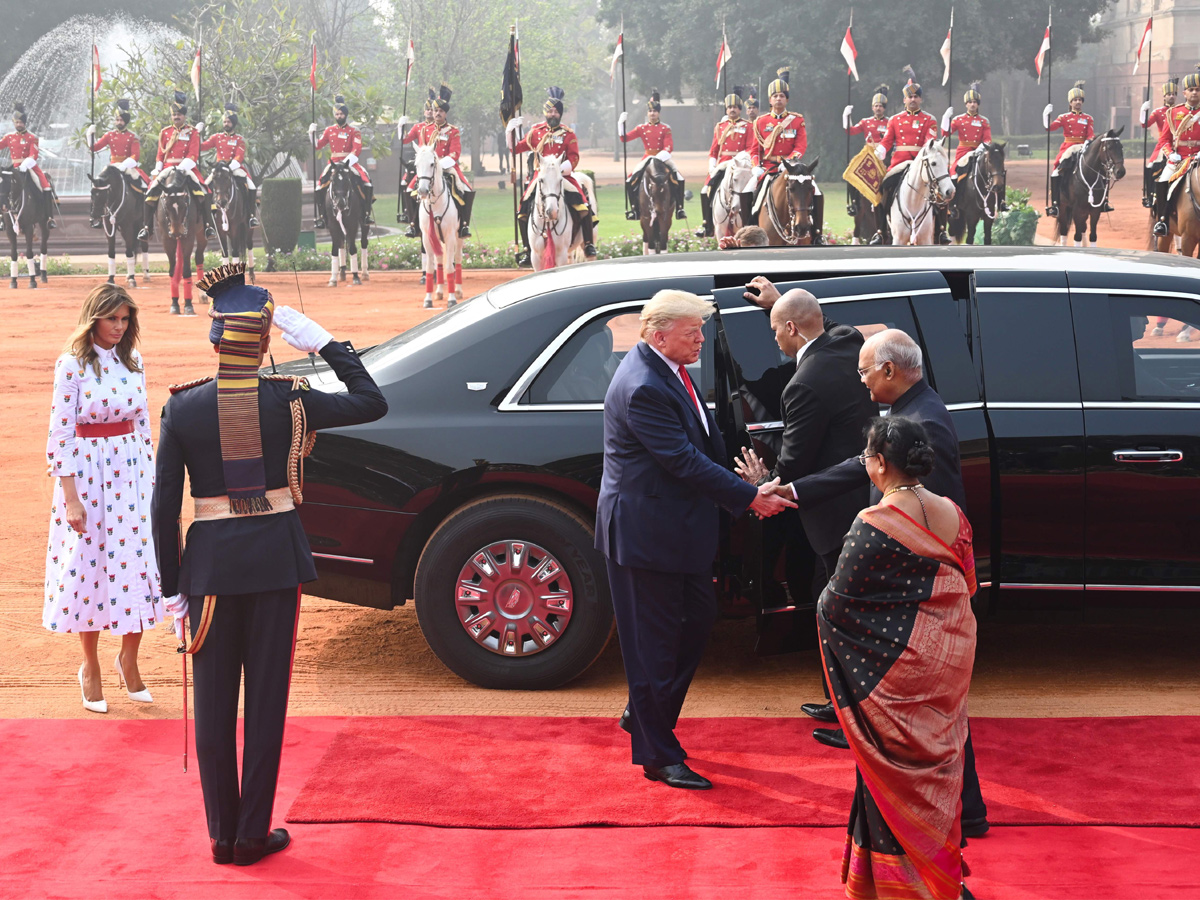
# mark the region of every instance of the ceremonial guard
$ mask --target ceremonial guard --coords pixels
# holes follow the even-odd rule
[[[233,175],[241,181],[248,195],[249,223],[250,228],[259,226],[259,222],[255,214],[257,207],[257,188],[244,165],[247,146],[244,137],[235,132],[239,121],[236,106],[226,103],[223,121],[223,132],[212,136],[203,141],[200,150],[216,150],[215,161],[227,163]],[[211,191],[212,174],[204,181]]]
[[[891,117],[883,137],[876,145],[876,157],[882,161],[891,153],[890,165],[881,186],[883,199],[878,208],[881,221],[879,229],[871,240],[871,244],[882,243],[884,229],[896,189],[908,165],[916,157],[927,140],[940,136],[938,122],[932,115],[922,110],[923,92],[912,66],[907,66],[904,71],[908,79],[903,89],[905,109]],[[945,242],[949,239],[939,227],[939,241]]]
[[[86,130],[87,146],[90,151],[95,152],[108,148],[110,154],[109,163],[125,174],[131,187],[139,194],[144,194],[149,180],[145,173],[139,168],[140,152],[140,138],[128,127],[131,120],[130,101],[126,97],[116,100],[117,106],[114,114],[113,129],[103,134],[99,140],[95,140],[95,124],[90,124]],[[89,225],[94,228],[101,228],[101,221],[91,218]]]
[[[171,102],[172,124],[162,129],[158,140],[155,166],[151,173],[151,179],[145,200],[145,223],[138,235],[138,240],[145,240],[153,235],[157,207],[166,177],[177,168],[185,172],[193,183],[191,192],[204,211],[205,236],[212,239],[216,234],[211,223],[211,195],[200,176],[199,167],[200,142],[204,126],[202,121],[193,127],[187,123],[187,95],[180,91],[175,91]]]
[[[979,109],[981,101],[980,84],[975,81],[964,94],[966,113],[953,117],[953,108],[948,108],[943,116],[941,130],[948,135],[958,134],[958,142],[953,160],[953,166],[959,181],[966,176],[972,159],[982,144],[990,142],[992,137],[989,119],[979,113]]]
[[[12,119],[15,131],[0,138],[0,151],[8,150],[13,168],[32,174],[32,180],[41,191],[49,193],[51,201],[51,214],[47,222],[49,228],[57,228],[55,218],[59,210],[57,196],[49,178],[38,165],[39,153],[39,138],[27,129],[27,117],[24,105],[18,102],[14,104]]]
[[[387,403],[350,345],[337,342],[319,324],[284,306],[276,310],[266,289],[245,284],[243,262],[214,269],[196,285],[210,295],[213,323],[209,337],[218,353],[217,375],[176,387],[162,412],[152,516],[156,552],[160,555],[166,605],[182,638],[182,619],[190,613],[191,639],[186,651],[193,655],[196,748],[214,863],[247,865],[288,846],[287,830],[270,828],[278,772],[300,602],[300,585],[316,578],[311,552],[295,506],[301,501],[303,455],[310,449],[314,431],[376,420],[386,413]],[[259,375],[273,319],[288,343],[302,351],[319,352],[346,390],[337,392],[310,390],[302,377]],[[243,772],[239,789],[236,742],[241,670],[246,671]],[[184,547],[179,526],[186,468],[196,514]]]
[[[1169,143],[1165,166],[1155,185],[1155,212],[1158,217],[1153,230],[1155,236],[1160,237],[1168,235],[1168,222],[1172,197],[1178,190],[1172,186],[1174,182],[1180,182],[1197,160],[1200,153],[1200,65],[1196,71],[1186,76],[1183,81],[1184,103],[1172,107],[1165,116],[1165,139]],[[1198,202],[1193,196],[1192,203]]]
[[[1054,162],[1050,180],[1051,186],[1051,204],[1046,211],[1047,216],[1059,216],[1058,204],[1060,196],[1060,172],[1065,171],[1068,175],[1073,172],[1074,158],[1082,149],[1085,142],[1094,138],[1094,123],[1092,117],[1082,112],[1085,99],[1084,81],[1077,81],[1068,93],[1069,111],[1052,120],[1053,106],[1047,103],[1043,111],[1043,125],[1049,131],[1063,130],[1064,138]],[[1111,211],[1106,202],[1102,211]]]
[[[745,103],[745,112],[744,117],[752,124],[756,121],[759,115],[759,103],[757,93],[757,88],[752,87],[748,88]]]
[[[877,87],[872,99],[872,116],[861,119],[856,123],[852,122],[853,106],[848,104],[843,110],[842,121],[843,128],[846,133],[852,135],[862,134],[866,144],[875,144],[881,141],[886,133],[889,121],[887,115],[888,94],[889,88],[887,84],[882,84]]]
[[[639,195],[642,173],[650,158],[655,157],[665,164],[670,173],[672,193],[675,203],[675,217],[683,220],[686,216],[684,208],[684,179],[671,159],[673,151],[673,139],[670,126],[661,122],[661,102],[658,90],[653,89],[647,103],[647,122],[637,126],[632,131],[626,132],[627,112],[622,112],[618,119],[619,136],[623,144],[640,138],[644,146],[643,156],[626,181],[626,190],[630,207],[625,216],[634,222],[640,218]]]
[[[742,117],[743,102],[741,94],[744,88],[735,85],[734,91],[723,98],[727,116],[715,125],[708,160],[708,177],[700,193],[704,225],[695,232],[698,237],[714,237],[714,227],[712,211],[712,196],[719,189],[721,181],[733,158],[740,153],[746,153],[748,158],[757,141],[752,122]]]
[[[461,133],[457,126],[449,124],[447,119],[452,91],[447,85],[443,84],[433,102],[433,129],[427,132],[428,138],[426,142],[432,144],[435,154],[439,159],[439,165],[447,177],[458,210],[460,222],[459,235],[464,238],[470,236],[469,224],[474,198],[474,189],[465,178],[460,165],[461,151]]]
[[[580,159],[577,137],[572,129],[561,124],[564,92],[561,87],[549,87],[549,97],[543,105],[544,123],[536,123],[520,141],[515,139],[515,132],[524,119],[515,115],[506,125],[506,141],[512,153],[533,153],[537,166],[546,157],[562,158],[561,170],[563,175],[564,199],[569,207],[579,213],[584,253],[588,259],[595,259],[594,227],[598,220],[592,208],[592,200],[572,174]],[[526,225],[532,207],[536,177],[535,169],[527,180],[518,215],[521,225],[519,231],[525,249],[518,259],[518,265],[530,265],[530,250]]]
[[[402,145],[413,144],[417,147],[430,143],[432,134],[436,131],[437,126],[434,122],[434,102],[438,95],[430,86],[429,95],[424,104],[423,111],[424,117],[423,121],[413,124],[406,133],[404,129],[408,126],[409,120],[406,115],[400,118],[397,128],[397,136]],[[404,234],[405,237],[414,238],[419,237],[419,218],[415,196],[415,170],[409,162],[405,167],[408,176],[401,194],[401,201],[408,227]]]
[[[348,122],[349,109],[343,95],[337,94],[333,110],[335,124],[326,127],[314,146],[318,150],[328,145],[330,149],[330,160],[319,178],[316,197],[318,212],[315,228],[325,228],[323,213],[325,192],[328,185],[332,163],[345,161],[359,181],[359,191],[364,203],[365,222],[374,223],[372,208],[374,200],[373,187],[368,174],[363,166],[359,164],[359,156],[363,145],[361,132]],[[315,135],[318,125],[311,122],[308,130],[310,135]]]
[[[1151,100],[1146,100],[1140,110],[1140,123],[1144,129],[1156,128],[1156,143],[1153,152],[1145,162],[1144,175],[1144,207],[1152,207],[1155,190],[1154,184],[1165,166],[1168,144],[1165,140],[1168,130],[1166,123],[1168,111],[1177,104],[1178,82],[1177,78],[1171,78],[1162,85],[1163,105],[1150,112]]]
[[[755,141],[750,151],[757,185],[757,202],[751,192],[742,195],[744,207],[743,220],[750,224],[784,159],[795,160],[802,157],[807,147],[806,127],[803,115],[786,110],[790,94],[790,67],[783,67],[777,70],[777,78],[768,85],[768,97],[771,107],[770,111],[758,117],[754,124]],[[817,197],[822,196],[817,188]]]

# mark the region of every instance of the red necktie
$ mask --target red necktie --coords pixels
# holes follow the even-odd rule
[[[680,366],[678,371],[687,392],[695,405],[707,432],[707,421],[704,413],[686,367]]]

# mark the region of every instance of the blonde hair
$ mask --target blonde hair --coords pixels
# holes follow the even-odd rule
[[[137,315],[138,307],[128,292],[118,285],[104,283],[92,289],[84,300],[80,313],[77,326],[64,348],[64,352],[72,356],[84,367],[91,365],[97,377],[101,375],[99,357],[93,343],[93,332],[96,323],[117,312],[123,304],[129,311],[129,324],[115,350],[116,354],[126,368],[134,372],[141,372],[142,368],[134,354],[140,332]]]
[[[668,289],[657,292],[646,304],[640,316],[640,337],[645,341],[656,331],[669,329],[677,320],[688,318],[699,318],[706,322],[714,310],[712,303],[686,291]]]

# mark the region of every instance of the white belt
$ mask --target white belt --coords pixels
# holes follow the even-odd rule
[[[290,487],[277,488],[266,491],[266,498],[272,505],[272,510],[239,515],[230,511],[230,501],[228,496],[194,498],[194,521],[207,521],[251,517],[277,514],[293,510],[295,506]]]

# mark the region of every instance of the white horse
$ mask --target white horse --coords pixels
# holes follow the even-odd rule
[[[421,235],[424,249],[426,294],[424,300],[424,308],[432,308],[434,295],[431,291],[436,278],[436,298],[442,300],[444,288],[447,307],[455,306],[457,300],[455,291],[462,281],[462,246],[459,236],[459,214],[438,159],[431,145],[423,145],[416,150],[414,162],[416,174]]]
[[[889,216],[889,222],[894,245],[931,245],[936,244],[935,205],[943,205],[954,197],[955,188],[950,171],[948,155],[944,143],[932,137],[909,164],[896,193]]]
[[[715,196],[711,198],[714,233],[717,239],[734,234],[745,224],[742,220],[742,206],[740,194],[751,189],[753,180],[752,163],[748,152],[741,151],[726,163],[726,170]]]
[[[582,253],[582,230],[575,222],[571,210],[563,204],[564,177],[562,173],[560,158],[547,156],[542,159],[536,176],[532,207],[526,226],[534,271],[568,264],[573,254],[579,257]],[[591,182],[584,176],[576,174],[576,179],[587,191]]]

